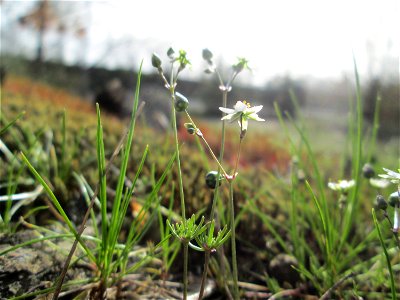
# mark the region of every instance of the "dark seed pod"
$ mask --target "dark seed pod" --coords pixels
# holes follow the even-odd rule
[[[400,206],[400,202],[398,192],[396,191],[397,192],[393,192],[389,197],[389,205],[391,205],[393,207],[397,206],[398,207]]]
[[[369,179],[375,176],[375,172],[372,166],[368,163],[364,165],[362,171],[365,178]]]
[[[382,195],[378,195],[376,198],[376,202],[377,208],[385,211],[387,208],[388,204]]]
[[[187,109],[189,102],[187,98],[181,94],[177,92],[175,94],[175,109],[180,112],[181,112]]]
[[[211,171],[207,173],[205,178],[207,187],[209,187],[211,189],[215,189],[216,185],[217,185],[218,177],[218,172],[216,171]]]

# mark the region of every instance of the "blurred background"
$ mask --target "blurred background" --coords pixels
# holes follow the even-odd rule
[[[354,58],[360,75],[364,105],[364,115],[368,121],[372,120],[377,94],[382,97],[380,138],[389,139],[400,135],[399,72],[399,2],[394,0],[372,1],[308,1],[238,1],[234,0],[190,2],[181,0],[161,1],[58,1],[54,0],[4,1],[0,3],[1,15],[1,80],[3,85],[13,76],[23,76],[67,90],[89,102],[99,101],[104,108],[121,117],[129,115],[129,100],[132,96],[139,66],[143,59],[142,99],[146,102],[146,111],[151,123],[160,122],[160,114],[167,114],[166,92],[151,64],[151,54],[156,51],[162,59],[164,68],[168,69],[167,48],[185,49],[192,66],[182,73],[178,90],[190,98],[192,112],[200,117],[219,118],[220,97],[216,75],[203,73],[207,65],[202,59],[202,49],[207,48],[213,52],[214,60],[224,77],[228,79],[232,66],[239,57],[246,57],[252,70],[239,74],[230,97],[230,107],[236,100],[247,99],[254,105],[264,104],[265,108],[261,117],[274,118],[273,102],[277,102],[285,111],[295,114],[289,91],[295,94],[305,116],[323,120],[342,120],[345,128],[350,100],[355,98]]]

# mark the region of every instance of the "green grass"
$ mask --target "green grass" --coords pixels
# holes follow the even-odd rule
[[[377,139],[379,126],[379,99],[371,131],[367,130],[362,113],[361,83],[355,66],[356,96],[351,100],[348,132],[339,145],[334,143],[330,132],[325,132],[331,127],[302,117],[294,95],[293,100],[298,115],[296,119],[275,107],[280,127],[265,133],[265,128],[251,124],[244,143],[247,159],[253,150],[262,152],[260,145],[267,140],[266,133],[273,140],[272,147],[285,150],[287,157],[286,168],[266,169],[258,166],[241,169],[233,190],[223,181],[216,194],[206,188],[203,179],[210,167],[219,168],[213,160],[207,160],[208,153],[193,136],[183,136],[186,142],[177,141],[179,135],[163,136],[137,122],[140,86],[140,76],[137,83],[130,124],[116,123],[97,108],[87,115],[88,121],[84,124],[78,113],[61,110],[49,116],[49,124],[35,127],[36,120],[50,113],[46,106],[29,106],[22,114],[22,97],[6,88],[1,117],[0,137],[3,144],[1,161],[6,167],[1,170],[1,226],[3,234],[12,235],[29,228],[41,236],[7,248],[0,248],[0,256],[8,257],[16,249],[46,242],[57,248],[57,240],[68,241],[72,251],[65,251],[65,270],[79,262],[92,263],[95,269],[84,281],[64,280],[63,273],[52,281],[52,288],[23,293],[19,298],[71,290],[89,283],[92,294],[99,298],[110,288],[119,288],[131,274],[147,274],[156,286],[157,279],[181,281],[180,238],[193,239],[193,248],[198,250],[229,238],[216,235],[220,228],[229,235],[230,213],[227,202],[233,194],[235,217],[232,227],[236,232],[239,281],[261,285],[277,296],[291,292],[293,297],[304,295],[350,299],[357,295],[370,299],[395,299],[400,292],[399,279],[400,266],[399,253],[391,229],[379,210],[370,214],[376,191],[361,174],[364,163],[373,163],[378,175],[382,167],[397,169],[396,145],[383,144]],[[234,290],[230,279],[233,271],[228,263],[232,258],[228,242],[217,257],[209,253],[205,255],[207,268],[203,278],[216,279],[218,293],[225,296]],[[219,126],[205,127],[199,123],[212,148],[220,144],[218,138],[213,142],[214,136],[224,137],[226,141],[219,147],[234,157],[238,132],[228,128],[219,134]],[[299,273],[295,282],[279,279],[268,264],[280,254],[288,254],[296,263],[291,267]],[[89,209],[83,222],[74,222],[67,204],[79,194]],[[356,184],[348,193],[343,207],[338,201],[343,195],[328,188],[327,182],[355,178]],[[204,260],[192,261],[196,254],[189,249],[187,253],[190,261],[188,272],[193,274],[196,267],[202,268]],[[203,223],[198,221],[202,215],[207,215],[214,209],[219,220]],[[58,224],[57,228],[48,226],[50,222],[39,222],[42,215],[51,216],[51,221]],[[162,262],[159,270],[148,273],[154,260]],[[386,197],[393,191],[394,185],[380,192]],[[239,284],[241,295],[250,290],[248,286]],[[182,205],[186,211],[183,216],[195,214],[194,218],[182,218]],[[134,203],[139,207],[132,217],[131,208]],[[388,150],[388,155],[381,157],[381,149]],[[82,230],[88,226],[92,229],[91,233]],[[177,170],[177,156],[182,166]],[[180,293],[184,287],[172,288]],[[186,201],[181,205],[182,193]],[[228,163],[229,170],[235,163]]]

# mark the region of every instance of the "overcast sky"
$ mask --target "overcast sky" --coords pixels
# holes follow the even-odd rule
[[[206,47],[213,51],[217,60],[223,60],[227,63],[233,63],[237,57],[247,57],[253,70],[250,80],[256,83],[261,83],[272,76],[288,74],[297,77],[304,75],[318,77],[340,77],[345,72],[352,73],[353,63],[353,52],[361,73],[387,73],[386,76],[396,76],[398,70],[400,14],[398,0],[360,1],[337,0],[333,1],[307,0],[298,1],[294,0],[272,1],[249,0],[245,1],[229,0],[211,1],[164,0],[154,1],[112,0],[80,2],[80,13],[89,27],[86,59],[88,63],[96,62],[102,57],[104,62],[110,65],[124,65],[128,68],[136,67],[143,57],[145,70],[150,69],[150,56],[152,51],[165,52],[170,45],[177,49],[185,49],[193,64],[192,74],[203,69],[204,65],[201,59],[201,50]],[[69,60],[73,62],[82,45],[70,46],[65,56]]]

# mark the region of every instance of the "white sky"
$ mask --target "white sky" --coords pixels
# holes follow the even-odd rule
[[[203,0],[199,1],[177,0],[110,0],[108,1],[87,1],[81,13],[86,18],[85,23],[90,24],[88,52],[85,57],[89,63],[95,62],[107,52],[107,45],[114,45],[113,50],[105,59],[109,65],[123,65],[128,68],[137,67],[143,57],[145,71],[150,69],[150,56],[153,50],[163,55],[169,46],[186,50],[193,65],[192,74],[205,68],[201,56],[202,49],[206,47],[213,51],[216,60],[234,64],[236,57],[247,57],[254,72],[248,79],[255,83],[262,83],[272,76],[290,74],[295,77],[306,75],[317,77],[340,77],[345,72],[352,72],[354,54],[361,73],[388,73],[384,76],[398,76],[399,41],[400,35],[399,0],[337,0],[333,1],[313,0],[286,0],[276,1],[249,0],[245,1],[231,0]],[[81,45],[70,46],[66,54],[68,60],[73,61],[79,51],[82,52]],[[13,0],[14,3],[28,2]],[[90,7],[91,14],[86,14]]]
[[[353,69],[353,52],[361,70],[366,71],[368,58],[375,56],[379,59],[385,55],[391,56],[398,69],[400,26],[399,1],[391,0],[372,1],[368,0],[359,1],[339,0],[332,1],[310,0],[298,1],[294,0],[272,1],[250,0],[245,1],[229,0],[214,1],[210,0],[194,1],[181,0],[159,1],[107,1],[102,5],[98,5],[97,9],[112,13],[111,22],[100,21],[102,13],[92,15],[96,31],[118,39],[128,34],[139,40],[147,41],[156,48],[161,46],[164,53],[169,46],[187,50],[189,56],[198,66],[201,62],[201,50],[206,47],[213,51],[216,57],[223,56],[227,62],[235,62],[237,55],[248,58],[255,74],[253,79],[261,81],[265,78],[277,74],[310,75],[326,77],[335,77]],[[145,57],[145,68],[150,64],[149,57]],[[368,40],[373,46],[367,55]],[[376,70],[381,66],[371,66]]]

